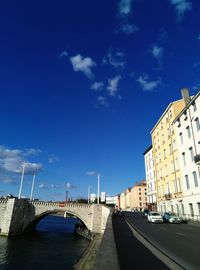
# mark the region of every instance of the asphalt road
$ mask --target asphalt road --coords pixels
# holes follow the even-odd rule
[[[187,224],[153,224],[148,222],[146,218],[141,216],[141,214],[137,214],[129,212],[125,214],[125,218],[132,224],[135,229],[142,233],[148,240],[174,260],[186,269],[193,270],[200,270],[200,226],[194,226]]]
[[[113,215],[113,228],[116,245],[118,256],[120,268],[122,270],[135,270],[139,269],[141,270],[145,269],[145,270],[149,269],[160,270],[168,270],[169,268],[164,264],[156,257],[142,244],[134,237],[133,233],[127,224],[124,217]]]

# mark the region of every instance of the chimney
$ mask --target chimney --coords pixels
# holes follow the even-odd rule
[[[182,89],[181,90],[182,97],[184,100],[186,106],[190,101],[189,91],[188,88],[184,88]]]

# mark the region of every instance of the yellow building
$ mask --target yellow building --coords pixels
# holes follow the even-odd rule
[[[131,203],[131,209],[134,210],[139,211],[143,211],[146,207],[147,209],[147,203],[146,186],[146,182],[144,180],[137,183],[135,185],[131,190],[131,199],[130,197]]]
[[[183,99],[172,102],[168,106],[154,127],[151,132],[155,166],[156,183],[158,211],[163,212],[167,211],[178,212],[180,201],[182,196],[181,177],[181,173],[179,167],[179,161],[175,130],[173,125],[173,121],[185,106],[184,94],[188,95],[187,94],[187,88],[182,93]]]
[[[127,209],[126,208],[126,193],[124,192],[123,191],[120,195],[120,208],[123,210]]]

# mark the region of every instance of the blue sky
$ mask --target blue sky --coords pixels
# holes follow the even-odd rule
[[[145,177],[143,157],[143,152],[151,144],[150,131],[166,107],[170,102],[181,98],[180,89],[188,86],[191,95],[196,93],[200,83],[200,29],[199,24],[200,4],[198,0],[133,0],[69,1],[65,0],[53,1],[7,1],[1,2],[0,17],[1,34],[0,39],[0,85],[1,93],[0,104],[1,112],[0,169],[0,195],[10,192],[17,196],[19,189],[21,165],[23,161],[28,162],[22,194],[29,197],[33,170],[37,173],[34,197],[46,200],[64,200],[66,187],[73,198],[86,197],[88,185],[92,186],[91,191],[96,194],[97,186],[97,177],[94,172],[100,172],[102,176],[101,183],[101,191],[105,191],[111,195],[115,195]]]

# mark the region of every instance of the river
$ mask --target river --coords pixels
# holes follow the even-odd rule
[[[90,241],[74,233],[74,225],[78,220],[74,218],[65,218],[58,216],[49,215],[40,221],[37,225],[36,232],[26,235],[7,238],[5,237],[0,237],[0,270],[65,270],[69,270],[73,269],[73,266],[82,255]]]

